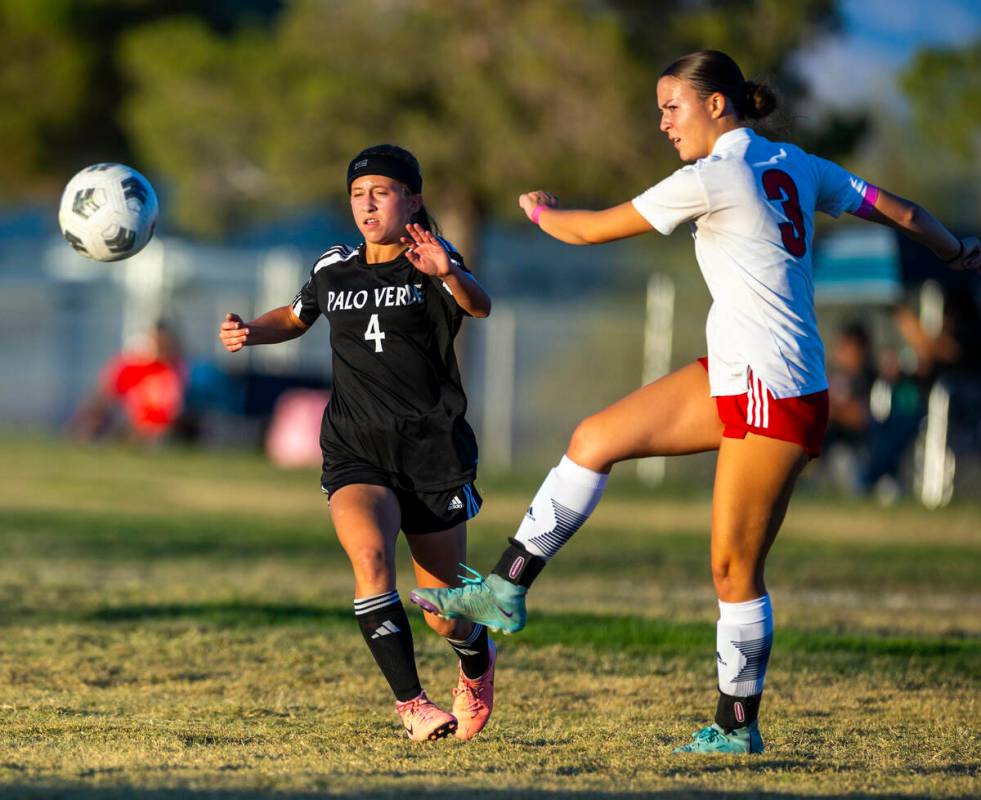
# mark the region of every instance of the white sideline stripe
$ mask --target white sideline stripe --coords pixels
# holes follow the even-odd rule
[[[752,375],[749,383],[747,395],[747,411],[746,418],[749,425],[766,429],[769,425],[769,391],[758,376]]]
[[[767,387],[760,381],[763,398],[763,415],[762,426],[764,429],[768,428],[769,422],[769,395]]]

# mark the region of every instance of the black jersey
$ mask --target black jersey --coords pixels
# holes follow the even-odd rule
[[[317,260],[307,281],[294,300],[292,308],[301,321],[311,326],[322,313],[329,320],[333,362],[333,394],[324,414],[321,437],[325,473],[355,463],[367,464],[389,475],[394,487],[417,491],[438,491],[459,486],[476,477],[477,447],[474,433],[465,419],[467,404],[452,343],[466,313],[456,302],[447,286],[440,279],[418,272],[403,254],[391,262],[369,264],[364,260],[364,245],[357,249],[344,246],[332,247]],[[455,265],[466,270],[461,256],[443,240]]]

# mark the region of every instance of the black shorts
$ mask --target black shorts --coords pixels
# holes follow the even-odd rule
[[[419,535],[443,531],[469,520],[478,514],[482,505],[482,498],[471,480],[456,488],[434,492],[420,492],[403,489],[394,485],[388,475],[367,465],[361,465],[356,469],[337,470],[322,475],[321,488],[329,500],[332,494],[347,485],[360,484],[383,486],[393,491],[399,503],[401,511],[401,529],[407,535]]]

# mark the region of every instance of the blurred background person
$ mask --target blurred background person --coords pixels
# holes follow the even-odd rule
[[[915,364],[909,371],[909,375],[894,381],[888,415],[875,430],[868,466],[862,480],[865,489],[873,489],[886,475],[896,478],[903,454],[922,429],[924,440],[916,459],[923,461],[928,438],[944,451],[942,461],[949,462],[943,482],[952,484],[945,492],[952,491],[956,459],[960,460],[962,473],[977,456],[981,442],[981,316],[979,309],[978,281],[965,274],[962,280],[949,280],[942,285],[931,282],[918,291],[918,305],[910,299],[897,305],[892,315],[898,332],[915,357]],[[918,389],[917,403],[913,399],[912,385]],[[926,474],[919,474],[919,481],[927,480]]]
[[[161,442],[175,429],[184,407],[187,374],[178,337],[172,327],[162,319],[151,328],[138,348],[120,353],[103,368],[96,388],[82,403],[69,423],[69,430],[80,439],[92,439],[104,436],[118,436],[136,441]]]
[[[829,427],[825,438],[826,462],[836,484],[853,492],[858,489],[858,472],[867,455],[869,429],[872,423],[871,398],[876,375],[869,332],[864,322],[852,320],[840,327],[832,348],[828,374],[829,392]]]

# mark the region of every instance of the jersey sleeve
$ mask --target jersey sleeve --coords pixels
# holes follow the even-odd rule
[[[709,199],[703,183],[696,168],[690,165],[682,168],[633,199],[634,208],[660,233],[668,236],[678,225],[694,220],[710,211]]]
[[[843,213],[857,214],[862,210],[867,201],[873,204],[878,191],[873,185],[854,175],[835,163],[816,156],[811,156],[816,166],[818,178],[818,187],[816,209],[837,218]]]
[[[314,278],[315,270],[312,270],[309,278],[293,299],[291,307],[296,316],[308,327],[313,325],[319,317],[321,310],[317,301],[317,296],[314,284]]]

